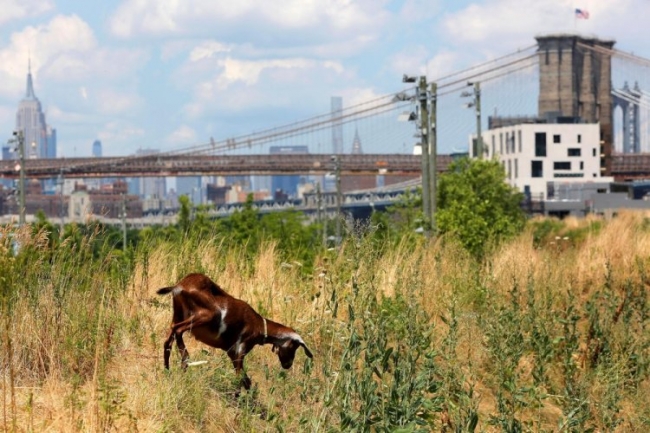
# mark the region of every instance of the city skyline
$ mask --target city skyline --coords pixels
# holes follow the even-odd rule
[[[650,14],[650,2],[639,0],[566,1],[554,0],[545,2],[502,0],[444,2],[415,0],[393,1],[271,1],[261,4],[245,1],[236,4],[195,0],[182,3],[160,0],[122,1],[113,6],[58,0],[4,0],[0,23],[0,131],[8,140],[15,126],[16,108],[23,96],[30,60],[36,90],[49,124],[57,128],[59,156],[91,156],[93,141],[101,140],[105,156],[133,154],[139,149],[154,148],[164,151],[251,132],[330,112],[331,96],[341,96],[347,106],[400,90],[402,73],[425,74],[431,79],[533,44],[536,33],[573,32],[617,40],[615,47],[648,58],[650,51],[645,42],[649,33],[642,20]],[[573,12],[576,7],[589,11],[589,18],[577,20]],[[387,150],[377,149],[361,135],[366,153]],[[441,148],[443,154],[454,150]]]

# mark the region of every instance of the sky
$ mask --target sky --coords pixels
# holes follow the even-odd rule
[[[47,122],[57,130],[58,156],[90,156],[93,140],[101,139],[104,155],[129,155],[140,149],[173,150],[257,131],[328,113],[332,96],[342,96],[345,107],[401,90],[403,73],[435,78],[532,45],[536,35],[562,32],[577,33],[616,40],[616,48],[650,58],[649,0],[263,0],[125,0],[103,1],[41,0],[0,0],[0,138],[12,136],[18,104],[25,94],[28,65],[30,61],[35,90],[46,114]],[[574,20],[575,7],[589,11],[589,19]]]

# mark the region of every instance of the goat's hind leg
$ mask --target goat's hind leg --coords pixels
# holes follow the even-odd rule
[[[187,350],[182,337],[182,333],[176,332],[175,334],[176,344],[177,342],[177,347],[181,356],[181,365],[183,370],[186,370],[188,365],[189,354],[188,350]]]

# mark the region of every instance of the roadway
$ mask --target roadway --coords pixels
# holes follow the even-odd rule
[[[31,159],[25,161],[25,170],[27,178],[53,178],[61,174],[67,178],[134,177],[186,176],[214,175],[219,176],[248,175],[320,175],[334,172],[336,168],[331,154],[263,155],[216,155],[177,154],[175,155],[154,155],[130,157]],[[336,156],[340,162],[340,171],[342,175],[403,175],[418,174],[421,170],[421,156],[402,154],[343,154]],[[16,161],[4,161],[0,162],[0,176],[7,178],[19,178]],[[441,154],[438,158],[438,171],[445,171],[451,160],[451,156]]]
[[[320,175],[335,172],[335,163],[330,154],[273,155],[266,154],[240,155],[208,155],[186,154],[166,155],[156,155],[125,157],[30,159],[25,161],[25,170],[27,178],[54,178],[62,174],[65,178],[140,177],[180,176],[198,176],[209,175],[222,176],[245,175]],[[342,175],[406,175],[419,174],[421,170],[421,157],[416,155],[403,154],[344,154],[336,156],[340,162],[340,171]],[[612,156],[612,175],[618,180],[650,179],[650,154],[616,154]],[[0,165],[0,177],[12,179],[19,178],[16,160],[1,160]],[[444,172],[453,158],[449,155],[437,155],[437,167],[439,172]]]

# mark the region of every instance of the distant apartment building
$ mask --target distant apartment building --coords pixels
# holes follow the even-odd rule
[[[201,176],[183,176],[176,178],[176,193],[180,196],[185,195],[189,197],[191,202],[195,204],[199,204],[202,203],[202,194],[201,185],[202,181]]]
[[[304,180],[304,176],[294,175],[274,175],[271,180],[271,194],[275,196],[277,194],[285,195],[289,197],[295,197],[298,192],[298,185]],[[309,146],[299,145],[297,146],[271,146],[269,153],[272,155],[282,155],[309,154]]]
[[[166,195],[166,177],[139,177],[137,178],[131,178],[127,180],[129,194],[139,195],[142,198],[164,198]],[[137,156],[143,156],[154,155],[160,152],[158,149],[139,149],[135,152]]]
[[[565,183],[574,182],[596,181],[600,182],[614,180],[611,178],[601,177],[600,126],[596,123],[522,123],[500,126],[482,133],[484,157],[497,159],[504,169],[508,183],[521,191],[542,199],[547,199],[547,183],[552,181]],[[471,137],[470,156],[477,157],[477,150],[475,136]]]

